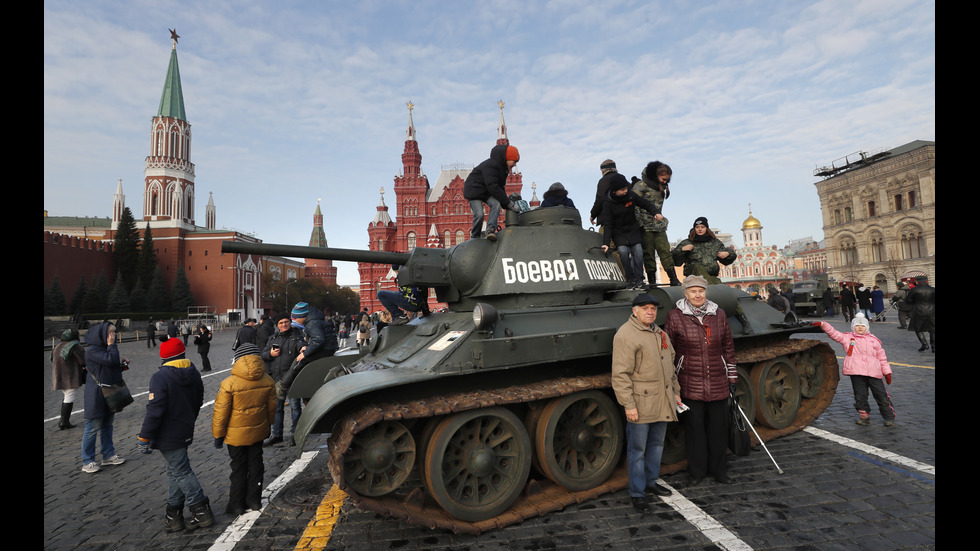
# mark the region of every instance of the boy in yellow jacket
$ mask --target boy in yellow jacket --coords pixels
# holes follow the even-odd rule
[[[248,509],[257,511],[261,509],[261,496],[264,472],[262,441],[270,435],[276,409],[276,394],[273,380],[265,371],[265,364],[256,345],[243,342],[235,352],[235,358],[230,376],[222,381],[214,405],[212,428],[216,449],[227,443],[231,460],[230,493],[226,514],[238,516]]]

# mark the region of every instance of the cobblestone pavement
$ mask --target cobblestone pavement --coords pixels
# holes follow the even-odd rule
[[[893,320],[872,324],[872,331],[882,339],[895,373],[889,390],[898,414],[896,427],[886,428],[875,410],[869,427],[854,424],[853,394],[848,378],[843,375],[832,405],[807,430],[766,443],[784,473],[780,475],[760,445],[745,457],[730,456],[731,486],[708,481],[689,489],[684,472],[662,477],[676,491],[670,501],[657,503],[652,514],[641,515],[632,508],[624,489],[521,524],[475,536],[432,530],[359,510],[333,488],[326,464],[325,440],[310,439],[302,460],[296,447],[271,447],[264,451],[266,494],[272,497],[260,512],[235,518],[223,513],[227,501],[229,461],[226,449],[212,447],[210,402],[230,367],[235,328],[217,332],[211,347],[212,373],[204,373],[205,401],[190,450],[191,464],[210,498],[216,519],[214,526],[192,532],[164,533],[163,522],[167,485],[162,456],[136,454],[135,439],[143,418],[148,380],[159,364],[158,349],[147,350],[145,341],[122,343],[121,352],[133,362],[125,377],[137,401],[115,417],[115,451],[127,461],[94,474],[81,473],[80,447],[83,425],[80,400],[71,419],[77,428],[59,431],[56,424],[62,393],[50,390],[49,351],[44,351],[44,550],[208,549],[265,550],[290,549],[418,549],[473,550],[508,549],[746,549],[881,550],[935,548],[935,354],[917,351],[918,340]],[[849,327],[839,318],[829,321],[841,331]],[[187,356],[199,366],[199,357],[192,346]],[[842,347],[831,343],[840,360]]]

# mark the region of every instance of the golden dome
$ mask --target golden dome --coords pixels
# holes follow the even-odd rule
[[[759,220],[752,216],[750,208],[749,217],[744,221],[741,229],[743,230],[757,228],[755,229],[762,228],[761,222]]]

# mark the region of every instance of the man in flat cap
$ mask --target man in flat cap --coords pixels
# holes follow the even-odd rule
[[[611,385],[619,403],[624,407],[627,421],[626,434],[629,491],[633,507],[644,513],[649,511],[647,492],[660,496],[670,495],[672,491],[656,482],[659,475],[667,424],[678,419],[676,408],[681,404],[679,383],[674,370],[674,349],[667,334],[656,324],[658,301],[649,294],[640,294],[633,300],[631,317],[618,329],[613,342]]]

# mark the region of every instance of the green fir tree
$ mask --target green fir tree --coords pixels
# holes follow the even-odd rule
[[[114,237],[113,250],[113,259],[116,271],[123,274],[123,282],[128,292],[132,292],[138,275],[139,252],[139,243],[140,239],[135,220],[129,208],[125,207],[122,214]]]

